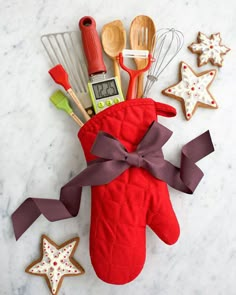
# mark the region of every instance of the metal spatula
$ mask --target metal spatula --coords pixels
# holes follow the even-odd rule
[[[80,35],[78,31],[73,31],[69,32],[65,32],[48,34],[41,36],[41,41],[53,66],[56,66],[57,64],[61,64],[68,74],[70,83],[78,96],[87,112],[91,116],[93,113],[92,103],[88,92],[87,85],[89,78],[87,74],[87,69],[84,56],[83,51],[81,47]]]

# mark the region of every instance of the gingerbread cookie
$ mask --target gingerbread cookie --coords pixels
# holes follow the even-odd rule
[[[198,106],[210,108],[217,108],[217,104],[215,100],[211,94],[208,89],[214,79],[216,74],[216,70],[211,70],[196,74],[186,63],[182,62],[180,64],[180,75],[181,81],[178,83],[169,87],[162,91],[163,94],[170,97],[175,98],[181,101],[185,115],[187,120],[191,119],[195,111]]]
[[[63,280],[65,276],[77,276],[83,274],[84,270],[77,261],[72,258],[77,247],[79,242],[79,238],[74,238],[66,242],[59,246],[56,244],[45,235],[43,235],[41,241],[41,258],[35,261],[28,266],[25,271],[30,274],[44,276],[51,292],[54,295],[58,294],[60,288],[62,284]]]
[[[188,47],[193,53],[197,53],[199,55],[198,58],[198,65],[199,67],[208,63],[209,60],[213,65],[215,65],[221,68],[223,61],[223,55],[224,55],[231,50],[227,47],[221,44],[222,39],[221,38],[220,33],[212,34],[209,38],[204,34],[200,32],[199,32],[197,40],[198,40],[198,43],[193,43],[189,46]]]

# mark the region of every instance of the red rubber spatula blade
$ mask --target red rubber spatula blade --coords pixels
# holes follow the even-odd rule
[[[66,91],[71,88],[71,86],[69,82],[68,75],[67,73],[61,64],[59,64],[52,68],[48,71],[52,78],[56,83],[61,85],[62,86],[63,86]]]

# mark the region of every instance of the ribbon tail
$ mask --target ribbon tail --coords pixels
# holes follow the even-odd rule
[[[90,185],[99,185],[108,183],[117,177],[129,167],[127,163],[120,161],[111,160],[102,162],[98,161],[95,161],[69,182],[61,188],[60,196],[60,200],[37,198],[27,198],[17,209],[12,215],[13,226],[16,239],[17,241],[21,236],[34,222],[42,213],[49,221],[56,221],[77,216],[80,206],[82,187]]]
[[[182,149],[182,153],[185,157],[193,159],[191,160],[196,163],[197,162],[206,156],[213,152],[214,152],[214,148],[209,130],[208,130],[192,140],[193,141],[188,142]]]
[[[21,236],[34,222],[41,214],[40,210],[38,208],[35,204],[32,198],[28,198],[19,206],[11,216],[12,220],[13,227],[16,240],[18,240]]]
[[[74,183],[78,183],[82,185],[83,186],[94,186],[98,185],[107,184],[113,180],[121,174],[127,169],[129,168],[129,164],[124,161],[112,160],[106,160],[100,161],[100,159],[98,159],[88,164],[88,167],[81,172],[77,177],[70,182],[73,187]]]
[[[190,190],[182,180],[180,176],[180,171],[181,169],[175,166],[171,163],[163,159],[160,163],[156,163],[153,161],[146,161],[144,168],[150,172],[154,177],[160,180],[165,182],[170,186],[180,191],[190,194],[194,192]]]
[[[197,162],[208,155],[214,151],[214,148],[209,131],[206,132],[197,137],[185,145],[182,150],[181,158],[181,162],[180,177],[184,184],[190,189],[191,193],[194,191],[204,175],[200,168],[195,164]]]
[[[66,185],[61,189],[60,200],[51,199],[35,198],[27,198],[16,210],[12,215],[12,219],[13,227],[16,239],[17,241],[21,236],[35,221],[42,213],[49,221],[56,221],[73,217],[77,215],[79,210],[81,198],[82,187],[78,186],[74,187],[68,187]]]
[[[154,177],[166,182],[170,186],[178,190],[188,194],[193,194],[197,186],[201,180],[204,174],[201,170],[195,163],[212,152],[214,151],[214,149],[209,131],[207,131],[185,145],[182,150],[181,157],[181,164],[180,169],[164,159],[160,161],[159,158],[155,163],[155,158],[150,157],[145,161],[144,168],[148,170]]]

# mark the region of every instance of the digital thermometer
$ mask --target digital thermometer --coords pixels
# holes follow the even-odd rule
[[[97,82],[96,81],[88,83],[88,87],[95,113],[98,113],[106,108],[118,103],[125,100],[124,99],[124,98],[118,82],[118,77],[114,77],[112,78]]]

